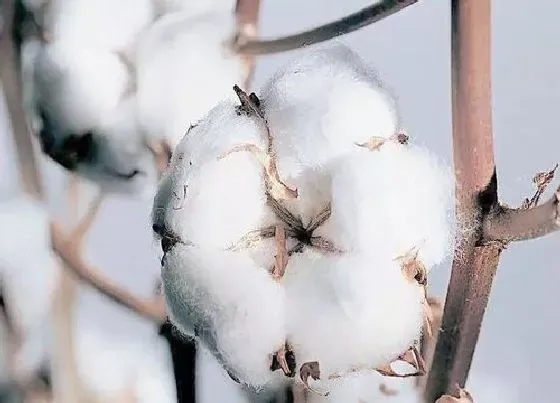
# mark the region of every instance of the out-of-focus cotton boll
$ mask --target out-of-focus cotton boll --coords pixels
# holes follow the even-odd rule
[[[151,138],[166,140],[175,147],[191,125],[198,121],[214,106],[225,98],[236,98],[232,88],[234,84],[242,85],[244,78],[244,71],[241,59],[228,49],[228,41],[233,37],[234,29],[233,19],[229,13],[221,14],[207,14],[193,18],[188,12],[166,14],[158,19],[146,34],[141,36],[136,56],[139,114],[143,130]]]
[[[266,201],[264,183],[262,177],[262,168],[255,157],[249,152],[236,152],[219,159],[236,145],[243,143],[249,143],[264,149],[266,145],[262,127],[252,119],[243,115],[239,116],[233,102],[225,102],[213,109],[205,120],[191,129],[176,149],[169,168],[161,182],[155,198],[152,216],[154,227],[171,232],[186,242],[207,247],[226,248],[231,246],[247,233],[261,228],[270,215],[266,210]]]
[[[37,203],[28,197],[19,197],[0,201],[0,226],[3,232],[0,238],[0,273],[2,286],[5,291],[9,308],[12,312],[16,325],[24,331],[32,328],[43,321],[50,311],[50,302],[57,283],[59,270],[57,262],[51,249],[48,213]]]
[[[134,45],[140,32],[147,28],[154,18],[154,8],[151,0],[58,0],[48,3],[45,20],[45,28],[47,33],[52,40],[61,40],[67,42],[71,42],[76,46],[81,46],[90,50],[94,49],[112,52],[126,51],[128,47]]]
[[[428,269],[442,261],[448,254],[452,246],[451,221],[451,213],[453,192],[451,171],[439,161],[437,157],[423,147],[387,143],[378,151],[372,151],[362,148],[339,162],[332,179],[332,214],[329,221],[317,233],[331,239],[341,248],[362,253],[371,253],[391,259],[404,255],[415,247],[419,250],[419,257]]]
[[[390,260],[376,259],[375,255],[351,255],[340,257],[319,256],[311,251],[290,257],[285,280],[288,321],[288,339],[300,364],[309,361],[319,361],[322,375],[325,379],[330,375],[338,373],[344,374],[354,367],[373,368],[392,360],[412,346],[419,337],[423,321],[422,294],[421,288],[405,279],[398,264]]]
[[[45,357],[47,341],[45,337],[49,317],[52,298],[57,286],[59,275],[59,267],[55,257],[51,250],[48,214],[38,203],[24,196],[0,201],[0,226],[3,232],[0,237],[0,282],[10,316],[13,318],[16,329],[21,332],[21,345],[18,351],[16,373],[22,377],[29,375],[39,367]]]
[[[80,133],[98,125],[117,107],[129,83],[129,73],[125,65],[116,54],[91,49],[79,44],[74,45],[63,42],[54,42],[44,46],[39,52],[36,61],[35,70],[36,100],[38,107],[42,110],[64,130],[63,136],[69,132]]]
[[[373,136],[390,137],[398,130],[398,120],[394,100],[378,80],[374,71],[364,64],[355,53],[343,46],[332,46],[305,55],[287,64],[276,73],[265,86],[262,92],[262,101],[267,119],[275,136],[275,149],[279,158],[279,167],[281,174],[289,176],[301,170],[300,166],[321,169],[334,158],[354,151],[357,142],[361,143]]]
[[[272,279],[266,268],[259,267],[248,257],[243,254],[232,252],[220,252],[214,249],[188,247],[178,244],[166,254],[162,273],[165,295],[169,311],[173,321],[187,334],[194,331],[197,335],[217,357],[228,371],[242,382],[257,387],[265,385],[278,375],[270,371],[270,355],[283,346],[285,339],[285,299],[283,287]]]
[[[209,12],[220,12],[229,13],[233,16],[235,4],[234,0],[187,0],[153,0],[157,13],[162,14],[180,11],[192,16],[200,15]]]

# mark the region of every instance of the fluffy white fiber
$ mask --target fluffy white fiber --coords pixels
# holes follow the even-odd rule
[[[0,239],[0,281],[9,311],[15,322],[15,326],[22,332],[22,340],[21,359],[18,364],[22,367],[17,369],[21,375],[28,373],[39,365],[44,353],[46,328],[53,294],[58,283],[59,267],[50,246],[48,213],[36,202],[24,196],[0,201],[0,227],[4,230]]]
[[[395,136],[400,129],[395,102],[371,69],[347,48],[339,46],[313,52],[282,68],[265,87],[258,106],[268,122],[226,101],[216,107],[182,139],[154,200],[153,227],[170,247],[164,258],[163,277],[166,299],[174,321],[187,333],[197,335],[241,382],[258,387],[273,379],[266,360],[286,341],[300,367],[304,362],[319,361],[323,381],[333,374],[345,375],[353,369],[373,369],[393,361],[417,342],[424,320],[424,286],[406,274],[398,257],[418,258],[428,270],[450,253],[450,210],[452,187],[449,170],[424,148],[398,141]],[[301,220],[297,231],[288,231],[287,250],[299,243],[304,244],[289,257],[284,277],[276,280],[270,273],[275,255],[282,256],[270,228],[288,222],[267,199],[264,191],[280,181],[298,193],[270,193],[296,220]],[[330,204],[330,217],[310,234],[307,225]],[[267,125],[272,136],[272,150],[267,154]],[[267,229],[267,240],[259,240],[254,231]],[[373,151],[362,145],[375,136]],[[278,166],[279,178],[274,178],[270,164]]]
[[[172,146],[176,145],[185,134],[189,126],[201,118],[222,99],[235,96],[231,90],[234,84],[243,85],[245,72],[241,60],[227,48],[235,28],[231,13],[209,13],[193,17],[189,11],[167,14],[156,21],[149,31],[140,37],[136,59],[138,79],[138,100],[139,114],[144,131],[154,137],[167,140]]]

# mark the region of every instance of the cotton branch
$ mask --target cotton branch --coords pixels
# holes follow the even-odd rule
[[[38,167],[34,154],[34,149],[27,118],[23,108],[23,98],[21,86],[21,77],[19,73],[16,51],[13,40],[16,31],[14,26],[15,10],[15,0],[4,0],[0,5],[2,22],[0,26],[0,78],[11,125],[20,174],[24,192],[37,199],[41,199],[42,189]]]
[[[274,39],[244,39],[241,36],[235,46],[235,50],[241,54],[258,55],[269,54],[288,51],[323,42],[354,31],[383,19],[417,2],[419,0],[382,0],[379,3],[366,7],[359,11],[335,21],[322,25],[309,30],[287,36]]]
[[[497,182],[493,151],[491,111],[491,43],[490,39],[491,25],[491,0],[452,0],[453,149],[456,177],[457,215],[459,223],[468,220],[475,224],[497,205]],[[463,237],[459,234],[446,298],[442,323],[425,392],[426,401],[432,403],[445,394],[452,395],[458,386],[464,387],[469,371],[492,284],[502,248],[498,242],[480,246],[480,235],[482,231],[480,226]]]
[[[236,43],[243,43],[254,40],[258,33],[258,23],[260,7],[260,0],[237,0],[236,5],[235,12],[237,23],[237,32]],[[247,55],[242,56],[246,69],[245,87],[249,88],[252,81],[255,67],[255,59],[253,55]]]
[[[153,300],[145,300],[135,296],[124,289],[101,274],[98,269],[93,267],[84,261],[79,250],[74,245],[73,241],[67,237],[60,225],[54,221],[51,225],[51,232],[53,249],[64,262],[67,267],[79,278],[115,302],[129,309],[138,314],[159,324],[164,323],[166,315],[164,303],[162,298],[157,298]]]

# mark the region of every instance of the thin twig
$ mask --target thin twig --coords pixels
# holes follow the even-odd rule
[[[93,287],[112,300],[138,314],[159,324],[164,323],[166,315],[163,298],[157,296],[154,300],[142,299],[134,295],[101,274],[101,272],[84,261],[78,248],[76,248],[72,240],[67,237],[60,225],[56,222],[51,222],[51,241],[54,250],[74,274],[83,281]]]
[[[23,106],[23,97],[21,85],[21,76],[18,68],[19,64],[13,41],[15,0],[3,0],[0,4],[3,23],[0,34],[0,79],[12,130],[22,187],[25,193],[37,200],[42,200],[42,187],[37,162],[34,155],[34,148],[30,128]]]
[[[424,395],[427,402],[433,402],[443,395],[454,393],[457,385],[464,387],[469,372],[481,325],[502,248],[496,244],[478,246],[481,234],[480,221],[497,203],[497,182],[493,151],[491,108],[490,62],[491,0],[452,0],[453,149],[456,177],[457,215],[459,220],[469,219],[480,226],[464,237],[459,233],[445,305],[442,323]]]
[[[338,36],[352,32],[371,24],[379,21],[417,2],[419,0],[383,0],[376,4],[368,6],[357,12],[337,20],[306,31],[287,36],[274,39],[250,39],[243,42],[242,36],[235,46],[235,51],[241,54],[260,55],[269,54],[288,51],[330,40]]]
[[[260,0],[237,0],[236,5],[235,12],[237,23],[237,42],[246,42],[255,38],[258,33],[258,23],[260,7]],[[244,85],[246,89],[249,89],[253,80],[255,68],[255,59],[253,55],[247,55],[241,55],[246,71]]]

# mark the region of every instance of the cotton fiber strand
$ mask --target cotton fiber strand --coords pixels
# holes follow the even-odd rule
[[[273,280],[265,268],[258,267],[251,259],[246,256],[232,252],[221,252],[178,244],[165,255],[162,275],[167,305],[172,318],[186,334],[195,333],[218,358],[230,373],[244,383],[255,386],[263,386],[272,379],[275,374],[270,371],[270,355],[283,346],[285,339],[285,299],[283,287]]]
[[[159,14],[171,13],[180,11],[190,16],[195,16],[211,12],[221,12],[233,14],[235,5],[235,0],[193,0],[153,0],[156,9]]]
[[[191,129],[176,149],[169,168],[161,182],[154,201],[153,222],[155,227],[164,228],[183,240],[200,246],[224,249],[232,246],[248,232],[265,226],[266,222],[271,220],[270,215],[266,210],[266,200],[261,167],[255,157],[248,152],[236,152],[219,159],[238,144],[249,143],[261,148],[265,148],[264,134],[261,127],[253,120],[245,116],[238,116],[233,102],[224,102],[212,110],[207,118]]]
[[[245,74],[241,59],[228,49],[229,41],[235,31],[231,13],[205,14],[194,18],[187,12],[178,12],[162,16],[139,41],[136,60],[138,83],[138,106],[142,127],[150,137],[168,141],[173,147],[177,145],[189,127],[200,119],[214,106],[225,98],[232,98],[236,96],[231,89],[234,84],[242,85]]]
[[[311,252],[293,255],[287,267],[285,280],[288,321],[288,338],[300,362],[319,361],[323,376],[346,373],[354,367],[375,368],[394,359],[409,348],[418,339],[423,321],[422,292],[419,286],[406,280],[396,262],[377,259],[375,255],[354,255],[339,257],[326,257]]]

